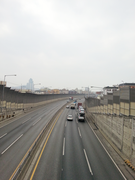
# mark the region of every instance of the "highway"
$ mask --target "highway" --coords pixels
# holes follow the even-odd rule
[[[51,180],[82,180],[86,179],[97,180],[112,180],[116,179],[121,180],[127,179],[125,177],[111,158],[104,149],[90,127],[87,122],[78,122],[76,119],[76,110],[66,109],[65,109],[59,118],[55,127],[44,150],[40,160],[36,165],[29,180],[44,180],[42,179]],[[67,114],[72,114],[75,119],[72,121],[66,121]]]
[[[34,111],[27,113],[24,115],[14,119],[13,122],[9,123],[10,124],[4,125],[0,124],[0,180],[8,180],[26,153],[45,125],[53,116],[58,110],[59,108],[63,106],[66,102],[65,100],[57,102],[56,102],[49,104]]]
[[[121,180],[127,180],[123,174],[110,156],[106,151],[99,141],[96,135],[93,131],[90,126],[87,122],[78,122],[76,117],[77,109],[74,110],[65,108],[64,109],[59,116],[54,127],[51,132],[48,136],[48,140],[46,140],[44,148],[41,155],[40,159],[35,164],[28,179],[33,180],[72,180],[82,180],[86,179],[97,180],[112,180],[116,179]],[[0,127],[0,180],[7,180],[9,179],[24,156],[45,125],[52,117],[58,110],[61,107],[67,102],[65,101],[55,102],[47,105],[36,110],[26,114],[25,116],[21,116],[17,118],[11,123]],[[66,117],[68,114],[72,114],[74,119],[73,121],[67,121]]]

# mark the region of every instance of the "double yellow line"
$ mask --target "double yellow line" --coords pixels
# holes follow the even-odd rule
[[[33,171],[31,176],[30,179],[31,180],[32,180],[38,165],[42,155],[47,143],[52,132],[54,128],[54,127],[58,120],[62,112],[62,110],[58,115],[56,120],[55,121],[48,135],[44,145],[41,152],[39,156],[36,164]],[[10,180],[12,180],[15,175],[17,172],[20,166],[24,160],[31,149],[41,134],[43,130],[41,132],[30,147],[21,161],[18,165],[17,167],[9,179]]]

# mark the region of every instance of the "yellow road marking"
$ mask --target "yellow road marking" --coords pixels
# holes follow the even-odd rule
[[[16,173],[22,163],[27,155],[34,144],[37,140],[41,134],[43,130],[42,130],[38,136],[28,150],[21,161],[18,165],[17,167],[9,179],[9,180],[13,180],[12,179]],[[59,115],[54,125],[55,125],[60,115]],[[60,114],[61,114],[61,113],[60,112]],[[53,125],[53,127],[54,127],[54,126]],[[51,131],[52,133],[52,130]],[[50,134],[50,133],[49,132],[49,134]],[[48,141],[48,140],[47,139],[47,141]],[[47,142],[46,141],[46,143],[47,143]]]
[[[61,114],[60,112],[60,114],[55,121],[55,123],[54,123],[52,128],[51,129],[47,138],[43,147],[38,159],[32,174],[30,178],[30,180],[32,180],[38,165],[40,160],[45,148],[50,136],[55,125]]]
[[[12,180],[13,177],[17,171],[19,167],[25,158],[32,147],[40,135],[41,133],[39,135],[35,140],[28,150],[19,164],[11,176],[9,180]],[[41,132],[42,132],[42,131],[41,130]]]

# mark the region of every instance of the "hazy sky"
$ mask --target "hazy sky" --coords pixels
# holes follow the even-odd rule
[[[125,82],[135,82],[135,0],[0,0],[0,81],[4,80],[4,75],[17,74],[17,77],[6,77],[9,86],[16,86],[25,85],[31,77],[35,84],[41,83],[41,86],[56,88],[78,88],[90,86],[104,86],[118,84]],[[40,87],[38,84],[36,88]]]

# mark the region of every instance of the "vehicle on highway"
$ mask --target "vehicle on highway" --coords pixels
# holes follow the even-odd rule
[[[71,115],[67,115],[67,120],[69,121],[73,121],[73,116]]]
[[[69,97],[69,100],[73,100],[73,97]]]
[[[79,106],[82,106],[82,103],[78,102],[77,107],[79,110]]]
[[[79,112],[79,109],[77,115],[78,121],[83,121],[84,123],[85,119],[85,111],[84,110],[80,110]]]
[[[72,108],[70,109],[75,109],[75,103],[72,103],[70,107]]]
[[[66,107],[67,108],[69,108],[68,104]]]
[[[79,111],[83,110],[85,109],[81,106],[79,106]]]

